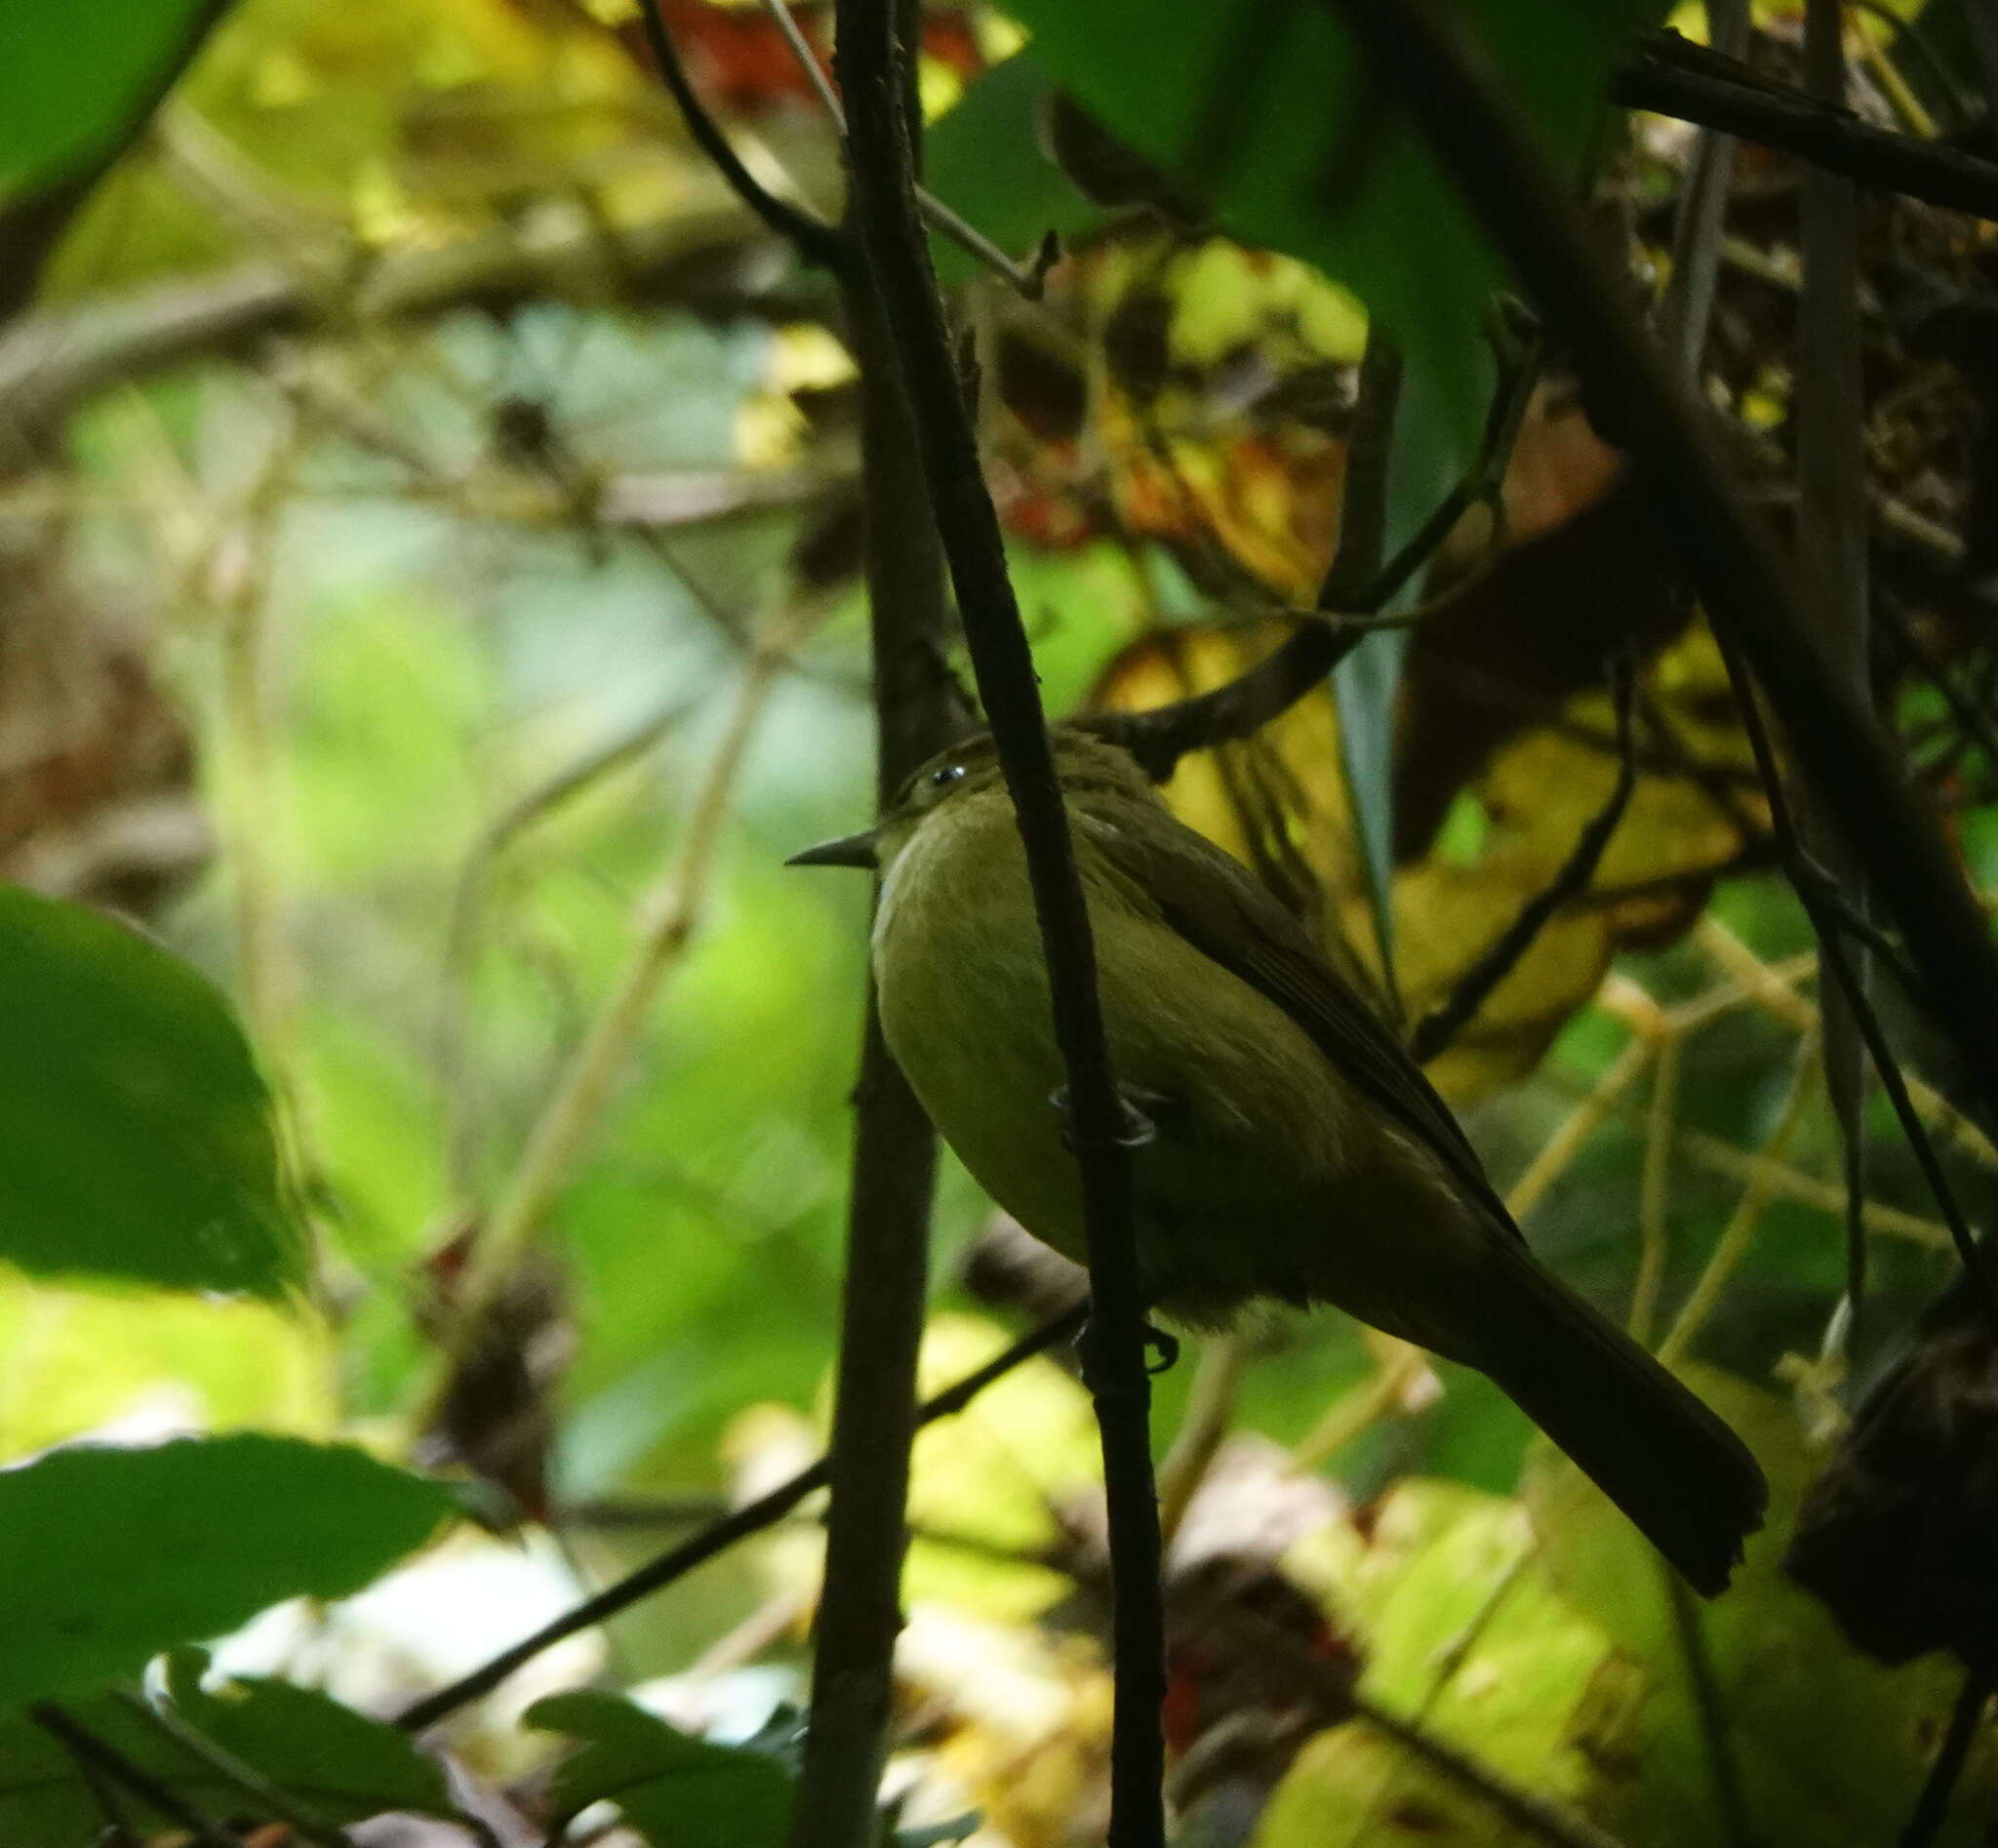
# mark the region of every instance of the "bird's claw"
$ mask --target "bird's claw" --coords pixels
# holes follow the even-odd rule
[[[1122,1129],[1110,1139],[1111,1145],[1136,1150],[1154,1142],[1158,1133],[1154,1118],[1157,1108],[1171,1105],[1171,1099],[1136,1086],[1120,1084],[1116,1087],[1122,1109]],[[1074,1128],[1069,1087],[1064,1083],[1050,1094],[1050,1102],[1060,1119],[1062,1142],[1073,1153],[1079,1146]]]

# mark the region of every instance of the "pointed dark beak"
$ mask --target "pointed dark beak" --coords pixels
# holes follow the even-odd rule
[[[820,842],[790,857],[784,864],[793,866],[831,865],[872,869],[877,864],[875,836],[872,830]]]

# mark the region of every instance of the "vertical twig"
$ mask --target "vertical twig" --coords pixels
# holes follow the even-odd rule
[[[1866,463],[1860,344],[1856,189],[1849,180],[1807,166],[1800,181],[1802,278],[1797,341],[1798,516],[1800,577],[1806,616],[1816,621],[1833,665],[1858,701],[1870,705]],[[1854,1014],[1870,982],[1870,960],[1862,946],[1851,951],[1858,994],[1849,998],[1841,982],[1820,982],[1826,1084],[1844,1145],[1847,1189],[1847,1300],[1851,1307],[1850,1340],[1858,1345],[1865,1282],[1866,1245],[1859,1218],[1865,1192],[1866,1050]],[[1809,92],[1830,107],[1843,107],[1846,88],[1842,0],[1806,0],[1805,73]],[[1866,884],[1837,829],[1813,799],[1799,816],[1807,845],[1833,871],[1863,912]]]
[[[866,1848],[881,1831],[876,1813],[891,1706],[893,1652],[900,1627],[899,1588],[905,1546],[905,1507],[937,1155],[934,1130],[885,1045],[870,983],[859,1076],[838,1376],[829,1454],[832,1485],[808,1728],[790,1836],[792,1848]],[[878,806],[885,812],[909,772],[946,742],[957,712],[943,655],[948,612],[941,556],[892,348],[865,264],[853,264],[844,280],[844,298],[858,351],[861,381],[864,560],[873,663]],[[857,192],[846,233],[864,233]]]
[[[1628,1319],[1628,1332],[1641,1345],[1649,1346],[1667,1257],[1668,1215],[1666,1193],[1676,1100],[1680,1038],[1670,1033],[1660,1040],[1640,1184],[1640,1257]]]
[[[1698,1608],[1688,1587],[1675,1572],[1659,1568],[1693,1700],[1695,1714],[1705,1748],[1713,1792],[1729,1848],[1753,1848],[1757,1838],[1752,1828],[1727,1712]]]
[[[1907,787],[1872,714],[1829,664],[1803,616],[1793,584],[1729,479],[1711,437],[1667,379],[1580,232],[1574,211],[1513,114],[1481,76],[1433,0],[1322,0],[1346,20],[1368,53],[1373,69],[1416,118],[1463,198],[1514,267],[1577,365],[1593,399],[1618,406],[1620,432],[1680,540],[1710,621],[1737,641],[1776,699],[1803,769],[1861,860],[1884,905],[1899,924],[1925,984],[1953,1002],[1940,1023],[1986,1104],[1998,1105],[1998,953],[1930,805]]]
[[[1191,1502],[1228,1431],[1234,1416],[1245,1358],[1242,1336],[1223,1332],[1210,1336],[1203,1344],[1181,1424],[1158,1468],[1158,1496],[1163,1544],[1170,1547]]]
[[[1990,1671],[1980,1667],[1968,1668],[1943,1740],[1899,1840],[1898,1848],[1929,1848],[1946,1817],[1949,1803],[1969,1757],[1978,1725],[1992,1696],[1994,1681]]]
[[[1769,798],[1772,828],[1796,891],[1818,935],[1822,957],[1843,993],[1901,1130],[1946,1223],[1957,1253],[1984,1304],[1994,1329],[1998,1331],[1998,1287],[1942,1170],[1916,1105],[1917,1084],[1904,1076],[1842,942],[1837,919],[1819,898],[1818,885],[1801,864],[1801,848],[1755,691],[1738,657],[1723,642],[1722,651],[1756,765]]]
[[[1781,1161],[1803,1118],[1812,1094],[1808,1062],[1811,1045],[1808,1039],[1800,1045],[1800,1058],[1780,1113],[1759,1152],[1770,1166],[1759,1168],[1747,1184],[1691,1295],[1657,1350],[1658,1359],[1669,1367],[1682,1359],[1746,1253],[1776,1190],[1771,1169]]]
[[[981,464],[915,200],[903,60],[889,0],[838,0],[836,64],[848,112],[850,168],[867,261],[891,334],[974,666],[1019,823],[1050,980],[1055,1031],[1068,1075],[1065,1125],[1080,1164],[1092,1287],[1092,1322],[1086,1363],[1101,1434],[1111,1545],[1117,1693],[1112,1750],[1111,1848],[1152,1848],[1163,1842],[1161,1705],[1165,1687],[1160,1539],[1150,1459],[1144,1325],[1131,1213],[1130,1110],[1118,1092],[1108,1060],[1090,926],[1030,653],[1008,574],[1003,541]]]
[[[1684,172],[1672,251],[1672,274],[1664,308],[1670,349],[1683,389],[1698,394],[1719,270],[1720,247],[1732,186],[1736,138],[1719,129],[1701,128]],[[1748,0],[1706,0],[1708,38],[1715,50],[1738,58],[1746,48],[1750,26]]]

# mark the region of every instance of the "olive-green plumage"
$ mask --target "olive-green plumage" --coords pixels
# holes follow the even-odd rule
[[[1366,998],[1357,968],[1339,969],[1267,892],[1226,854],[1176,821],[1127,754],[1077,733],[1053,738],[1091,919],[1112,1067],[1156,1130],[1133,1159],[1139,1258],[1148,1297],[1167,1313],[1213,1326],[1252,1297],[1326,1303],[1489,1375],[1588,1473],[1698,1589],[1720,1590],[1767,1502],[1763,1477],[1738,1438],[1653,1358],[1537,1264],[1454,1118]],[[872,954],[887,1042],[939,1130],[992,1197],[1038,1237],[1079,1262],[1086,1256],[1080,1187],[1052,1099],[1064,1080],[1022,849],[992,746],[983,739],[926,764],[873,831],[800,856],[801,862],[878,864],[882,877]]]

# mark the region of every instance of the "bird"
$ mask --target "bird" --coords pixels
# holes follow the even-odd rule
[[[1149,1129],[1132,1154],[1134,1238],[1147,1308],[1193,1328],[1225,1327],[1251,1302],[1326,1305],[1488,1376],[1589,1476],[1695,1589],[1719,1593],[1767,1509],[1767,1483],[1746,1446],[1688,1386],[1534,1257],[1456,1118],[1387,1024],[1352,952],[1329,952],[1242,864],[1176,818],[1132,755],[1099,736],[1066,725],[1048,734],[1094,938],[1098,985],[1112,1072]],[[874,827],[796,854],[790,864],[869,866],[879,875],[870,952],[882,1030],[891,1053],[939,1132],[993,1200],[1036,1237],[1078,1264],[1087,1260],[1081,1185],[1059,1106],[1065,1078],[1025,858],[995,744],[987,732],[958,743],[913,772]]]

